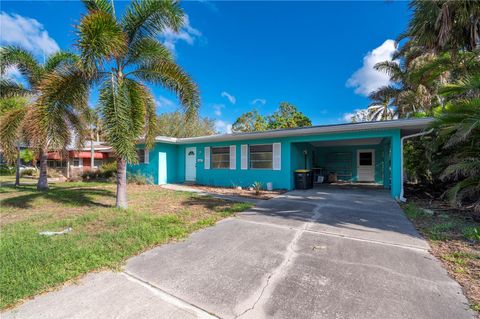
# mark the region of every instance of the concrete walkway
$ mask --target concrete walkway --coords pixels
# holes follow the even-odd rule
[[[86,276],[80,283],[39,297],[2,316],[4,318],[277,318],[473,318],[474,314],[470,309],[459,285],[449,277],[438,261],[428,253],[428,245],[418,234],[386,191],[355,188],[326,188],[290,192],[272,200],[261,202],[249,211],[219,222],[216,226],[197,232],[184,241],[155,248],[129,260],[121,273],[105,272]]]

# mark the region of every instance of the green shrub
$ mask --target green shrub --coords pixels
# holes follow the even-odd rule
[[[473,241],[480,241],[480,226],[468,226],[463,229],[463,234],[466,239]]]
[[[0,164],[0,175],[5,176],[15,175],[15,167],[13,166],[9,166],[4,164]]]
[[[111,161],[104,164],[100,167],[100,173],[101,171],[103,175],[108,178],[111,177],[115,177],[116,175],[117,168],[117,164],[115,161]]]
[[[141,174],[137,173],[131,174],[133,173],[127,173],[127,183],[139,185],[149,185],[153,184],[153,180],[151,177],[147,177]]]
[[[116,171],[117,169],[116,162],[114,161],[103,164],[98,170],[84,172],[82,175],[82,180],[85,181],[113,181],[116,177]]]

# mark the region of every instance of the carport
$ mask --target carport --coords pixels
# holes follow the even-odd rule
[[[380,185],[389,190],[391,183],[391,149],[390,151],[391,138],[387,137],[376,137],[372,138],[366,138],[325,141],[318,141],[295,143],[292,144],[292,167],[294,170],[299,169],[308,169],[313,171],[313,181],[314,185],[319,185],[321,181],[366,184],[373,184]]]

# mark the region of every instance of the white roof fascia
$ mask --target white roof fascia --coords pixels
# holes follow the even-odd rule
[[[423,129],[433,122],[433,118],[421,118],[417,119],[411,119],[384,121],[368,122],[344,124],[328,125],[307,127],[287,129],[282,129],[259,132],[243,133],[224,134],[187,138],[178,138],[159,136],[155,138],[155,142],[160,142],[174,144],[187,144],[209,142],[216,142],[240,140],[254,139],[273,138],[298,136],[334,133],[339,133],[357,131],[362,131],[386,129]]]

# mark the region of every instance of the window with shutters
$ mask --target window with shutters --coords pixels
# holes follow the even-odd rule
[[[214,169],[220,169],[229,168],[230,166],[230,147],[212,147],[211,150],[211,168]]]
[[[264,145],[249,145],[249,167],[253,169],[273,169],[273,148],[272,144],[266,144]]]

